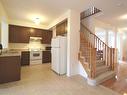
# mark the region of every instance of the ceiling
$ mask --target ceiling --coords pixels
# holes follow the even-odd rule
[[[125,15],[126,13],[127,15],[127,0],[93,0],[97,2],[95,2],[95,6],[96,6],[102,10],[102,14],[97,18],[103,21],[118,27],[121,28],[127,27],[127,19],[121,19],[121,16]]]
[[[84,6],[85,3],[90,3],[83,0],[52,0],[54,1],[50,0],[1,0],[6,10],[9,17],[9,19],[14,20],[20,20],[30,22],[32,22],[33,18],[39,17],[40,19],[41,17],[42,23],[42,24],[46,25],[50,25],[48,24],[51,23],[54,19],[58,18],[58,17],[69,9],[75,9],[80,10],[85,7]],[[80,7],[81,6],[83,7]]]
[[[124,27],[127,26],[127,20],[123,20],[119,19],[120,16],[126,14],[127,14],[127,0],[1,0],[6,10],[9,17],[9,19],[14,20],[18,20],[30,22],[33,22],[33,19],[37,17],[39,17],[40,18],[42,23],[41,24],[45,25],[49,25],[51,22],[57,18],[62,14],[69,9],[74,9],[82,12],[84,10],[90,6],[94,6],[102,10],[102,14],[97,18],[99,19],[106,22],[120,27]]]

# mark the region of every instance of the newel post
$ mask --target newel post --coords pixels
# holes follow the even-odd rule
[[[91,78],[95,78],[96,74],[96,48],[91,48]]]
[[[115,48],[111,48],[110,51],[110,65],[112,70],[115,70],[117,65],[117,49]]]

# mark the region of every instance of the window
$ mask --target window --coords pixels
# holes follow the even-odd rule
[[[114,32],[110,30],[108,33],[108,46],[114,48],[115,48],[115,33]]]
[[[102,41],[106,43],[106,30],[101,28],[95,28],[96,33],[95,33]]]
[[[101,28],[95,28],[96,34],[95,32],[96,36],[97,36],[104,42],[106,43],[106,30]],[[103,49],[103,48],[102,44],[101,47],[99,45],[100,44],[97,40],[96,47],[97,45],[96,49],[97,48],[99,47],[101,48],[99,49]]]

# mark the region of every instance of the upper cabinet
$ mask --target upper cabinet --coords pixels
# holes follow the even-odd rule
[[[9,43],[29,43],[30,32],[29,32],[28,28],[20,26],[10,25],[9,26]]]
[[[9,43],[29,43],[30,36],[31,37],[42,37],[42,44],[50,44],[51,42],[52,35],[52,31],[41,29],[34,28],[28,27],[19,26],[13,25],[9,25]]]
[[[64,21],[60,23],[61,24],[56,25],[56,36],[61,35],[65,35],[67,32],[67,20]]]
[[[45,30],[43,30],[42,35],[42,43],[45,44],[51,44],[52,35],[52,31],[47,30],[49,31]]]
[[[30,36],[31,37],[42,37],[42,33],[43,31],[44,30],[40,29],[31,28],[30,30],[29,28]]]

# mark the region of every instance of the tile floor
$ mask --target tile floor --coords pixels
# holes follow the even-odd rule
[[[0,95],[120,95],[111,90],[102,86],[98,86],[94,87],[87,85],[86,80],[85,82],[84,78],[79,75],[73,76],[74,77],[59,76],[52,72],[50,68],[50,64],[41,64],[43,65],[39,65],[24,67],[22,67],[22,77],[21,81],[13,82],[12,83],[0,84]]]

